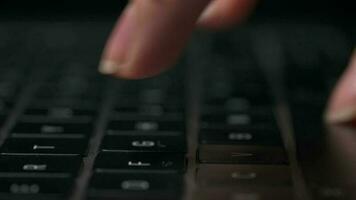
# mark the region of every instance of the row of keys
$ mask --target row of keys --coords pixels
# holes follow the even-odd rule
[[[120,88],[114,108],[111,112],[106,131],[101,145],[101,149],[96,159],[94,166],[94,171],[88,189],[87,199],[153,199],[157,200],[174,199],[176,200],[181,199],[183,183],[183,176],[186,166],[185,152],[186,152],[184,96],[179,94],[184,92],[181,82],[175,82],[176,78],[166,79],[162,76],[165,82],[161,82],[162,77],[158,77],[159,81],[152,79],[140,81],[133,83],[128,82],[124,83],[125,88]]]
[[[247,61],[245,56],[239,57],[234,56],[230,63],[242,64],[242,66],[225,65],[227,59],[231,59],[231,56],[225,59],[224,55],[218,54],[214,63],[214,68],[210,68],[204,79],[203,91],[201,103],[201,113],[199,123],[199,143],[197,157],[200,164],[197,168],[196,180],[198,185],[194,198],[203,200],[224,199],[249,199],[253,200],[266,199],[293,199],[293,187],[290,169],[288,165],[288,159],[273,110],[273,104],[267,82],[252,59]],[[241,63],[234,59],[246,61]]]
[[[53,78],[43,81],[40,79],[33,80],[40,86],[34,92],[27,105],[19,116],[14,125],[9,131],[8,137],[0,149],[0,189],[1,197],[14,197],[22,199],[66,199],[70,194],[82,165],[82,160],[88,150],[89,139],[93,133],[100,103],[101,93],[98,92],[99,82],[97,87],[88,86],[87,90],[83,90],[86,85],[85,80],[94,80],[91,74],[86,73],[84,69],[80,69],[84,71],[79,72],[74,75],[74,70],[69,70],[73,74],[64,79],[63,77]],[[93,94],[95,98],[85,98]],[[56,73],[61,74],[60,68]]]

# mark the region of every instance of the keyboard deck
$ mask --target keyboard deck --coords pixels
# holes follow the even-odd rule
[[[16,24],[0,30],[3,38],[11,38],[0,46],[2,64],[0,66],[0,199],[39,199],[139,200],[214,200],[218,199],[235,200],[266,200],[305,199],[303,178],[298,173],[298,166],[289,142],[289,136],[285,131],[285,114],[273,86],[278,80],[268,79],[264,69],[286,65],[278,61],[278,45],[273,46],[276,37],[265,35],[264,41],[245,30],[240,30],[233,36],[229,34],[217,34],[208,37],[203,34],[198,36],[176,67],[157,77],[137,81],[119,80],[99,75],[96,68],[102,46],[110,27],[97,22],[96,26],[84,24],[31,25],[20,28]],[[313,109],[325,103],[326,97],[312,92],[322,88],[316,84],[315,90],[298,90],[299,86],[312,89],[304,76],[288,78],[287,93],[290,99],[293,116],[305,119],[305,114],[298,115],[298,103],[310,103]],[[322,107],[312,116],[308,114],[311,122],[316,122],[320,117]],[[268,57],[271,52],[277,58],[261,67],[261,62]],[[297,119],[296,130],[308,122]],[[258,48],[269,43],[269,48]],[[297,50],[290,56],[299,56]],[[89,35],[82,34],[92,28]],[[309,82],[316,83],[312,75]]]

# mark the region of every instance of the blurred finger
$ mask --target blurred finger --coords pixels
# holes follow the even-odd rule
[[[177,58],[195,27],[197,20],[204,9],[211,0],[133,0],[127,7],[118,23],[114,29],[104,51],[101,63],[99,69],[103,74],[112,74],[120,77],[129,78],[140,78],[154,75],[173,63]]]
[[[198,21],[198,25],[205,28],[214,29],[219,29],[229,27],[236,24],[243,22],[247,18],[254,8],[258,0],[216,0],[211,3],[203,13]]]
[[[339,123],[350,122],[356,119],[356,50],[355,50],[348,69],[346,71],[334,91],[330,101],[327,113],[327,121],[333,123]]]

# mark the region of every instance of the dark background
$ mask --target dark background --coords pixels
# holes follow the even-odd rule
[[[36,18],[47,19],[55,17],[64,17],[76,16],[82,18],[91,18],[96,19],[111,18],[115,18],[127,2],[126,0],[106,0],[100,1],[78,0],[29,0],[25,1],[17,0],[2,0],[0,3],[0,14],[1,18],[13,18],[11,19],[34,17]],[[257,10],[253,18],[266,17],[279,18],[284,19],[306,17],[312,20],[333,21],[355,23],[356,19],[356,8],[354,5],[355,0],[260,0]]]

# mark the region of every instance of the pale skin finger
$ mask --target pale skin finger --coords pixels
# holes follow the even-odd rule
[[[160,72],[170,66],[175,62],[194,29],[201,14],[211,1],[207,0],[134,0],[129,4],[110,37],[107,44],[102,57],[102,61],[99,70],[105,74],[109,74],[120,77],[133,79],[146,77],[154,75]],[[215,0],[214,4],[219,1],[236,6],[236,11],[235,15],[229,14],[234,20],[224,17],[220,19],[229,21],[229,24],[239,18],[239,7],[246,7],[246,0]],[[221,13],[221,6],[214,6],[218,11],[210,11],[213,13]],[[210,21],[206,19],[202,23],[208,26]],[[212,16],[206,15],[212,20],[213,24],[217,25]]]
[[[336,87],[330,100],[329,106],[327,112],[326,118],[328,122],[335,123],[343,123],[350,122],[356,119],[356,50],[355,50],[352,58],[347,69]]]
[[[204,28],[215,29],[219,29],[228,28],[234,25],[241,23],[246,20],[257,4],[257,0],[214,0],[210,4],[205,10],[198,21],[198,25]]]

